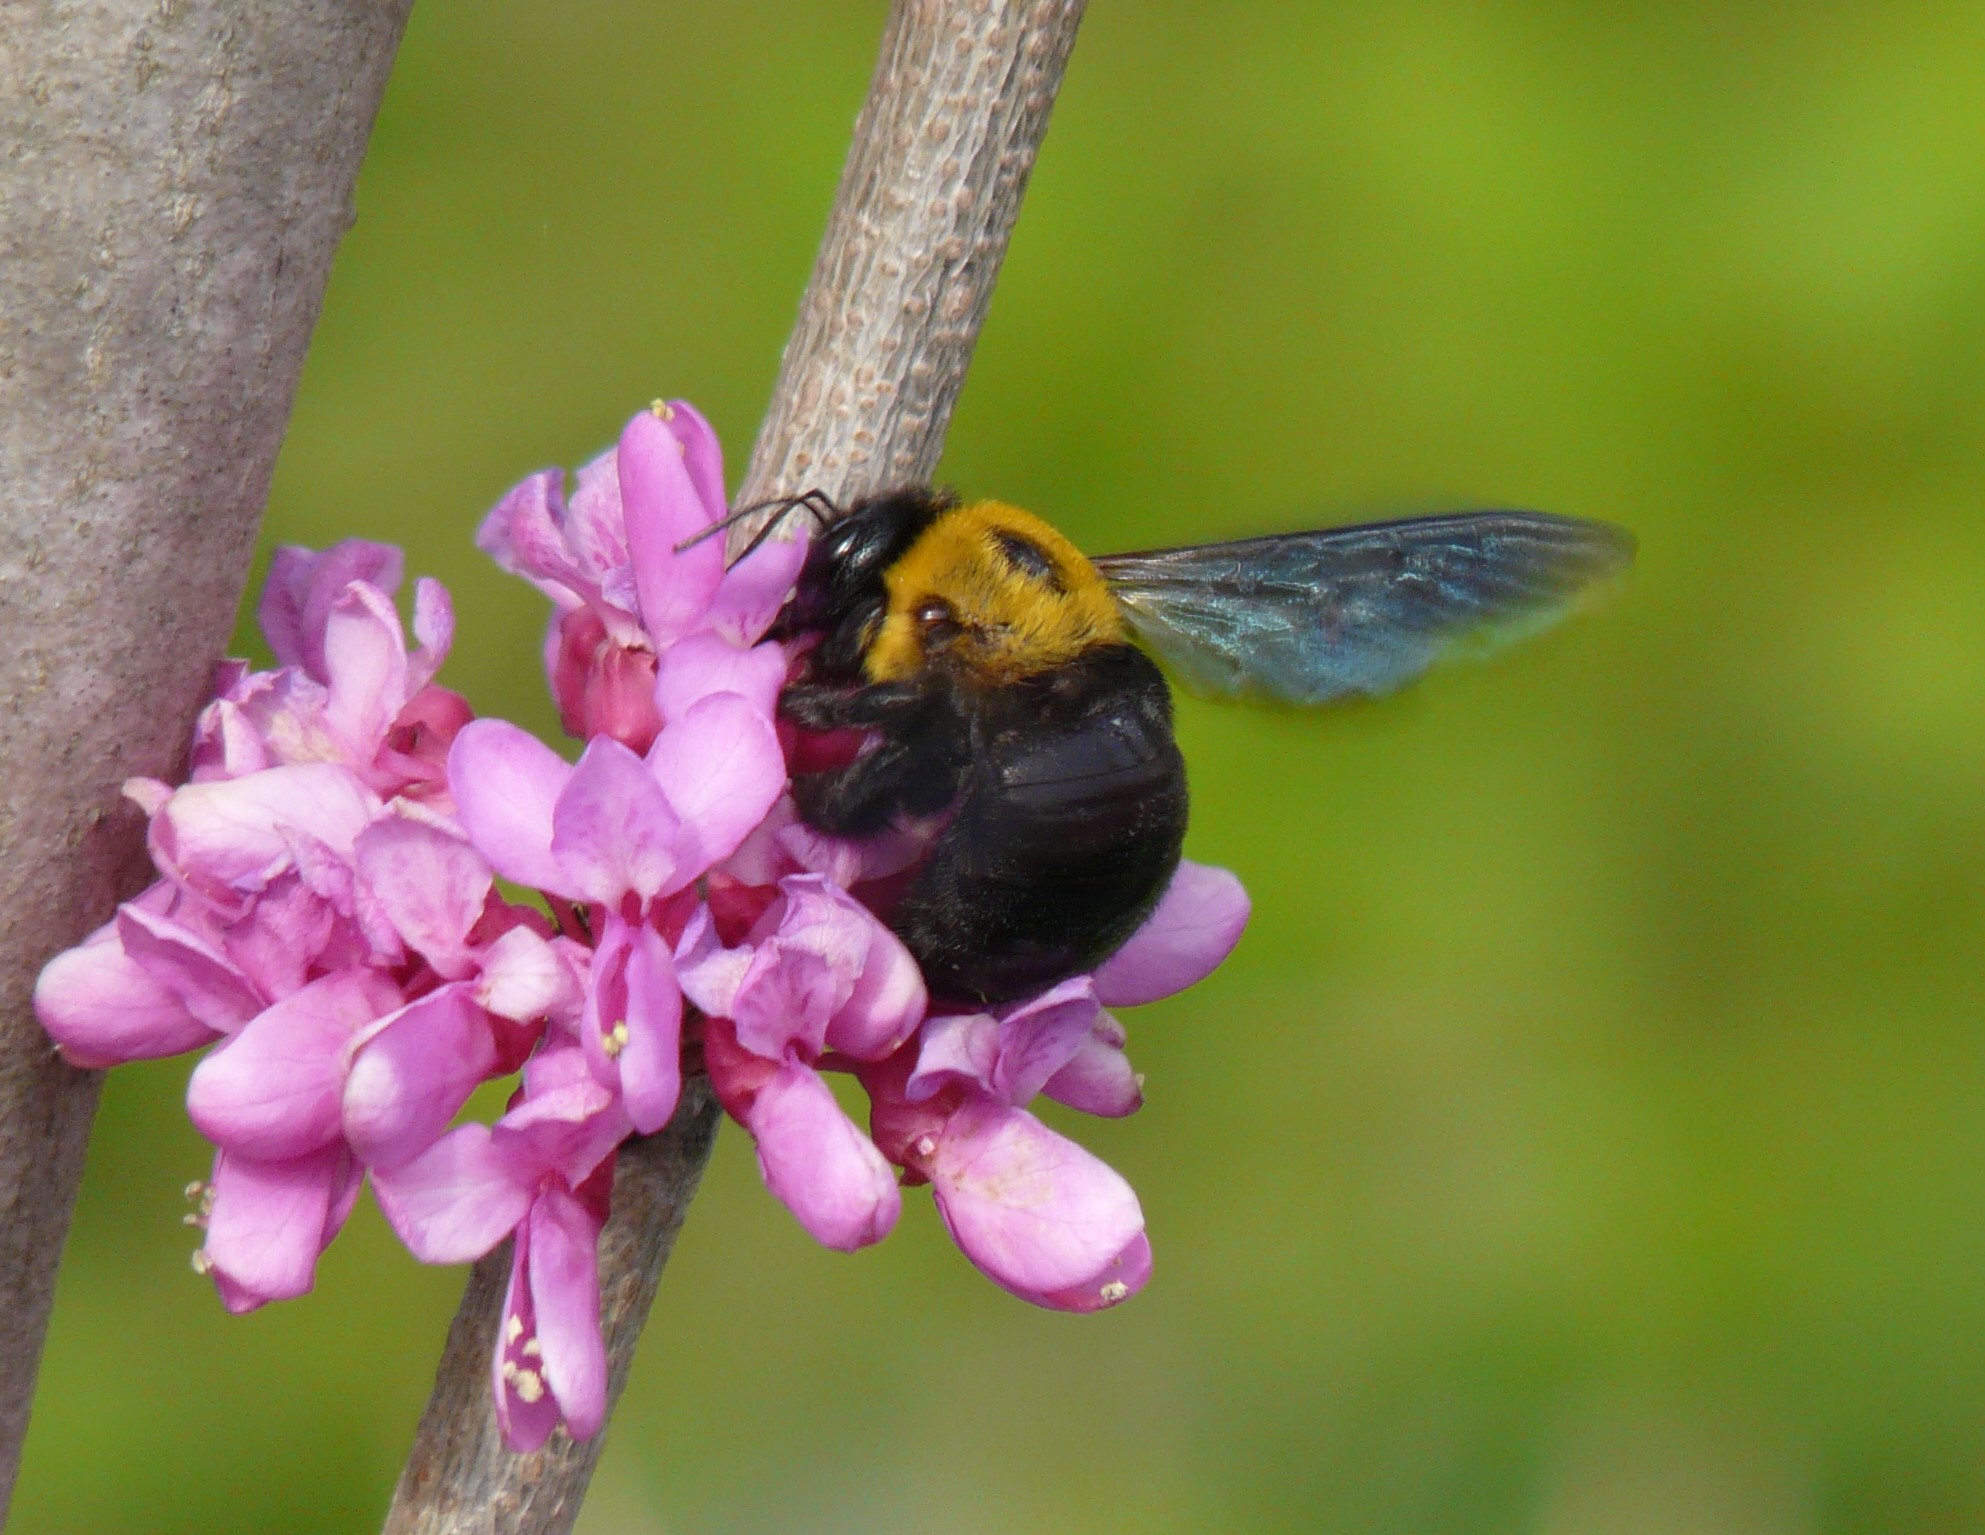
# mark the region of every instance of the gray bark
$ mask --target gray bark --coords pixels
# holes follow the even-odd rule
[[[13,0],[0,6],[0,721],[0,1150],[0,1485],[0,1515],[12,1493],[57,1265],[84,1159],[98,1079],[60,1064],[30,1012],[31,988],[42,962],[99,923],[145,879],[141,821],[118,802],[126,776],[171,774],[235,616],[278,448],[337,241],[352,219],[352,188],[410,0],[205,0]]]
[[[783,492],[820,488],[841,501],[889,485],[927,481],[935,465],[1083,10],[1083,0],[896,0],[819,255],[740,494],[741,505]],[[434,1389],[384,1527],[391,1535],[565,1535],[576,1518],[605,1433],[580,1446],[559,1434],[535,1455],[513,1456],[501,1444],[490,1396],[490,1365],[509,1259],[503,1248],[475,1268],[447,1341]],[[688,1087],[675,1120],[661,1135],[623,1151],[602,1251],[603,1321],[612,1368],[608,1404],[616,1401],[679,1227],[714,1140],[716,1107],[701,1079]],[[733,534],[733,549],[751,534],[748,524]]]

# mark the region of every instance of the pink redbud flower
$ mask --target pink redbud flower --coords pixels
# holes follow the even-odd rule
[[[547,672],[566,730],[584,740],[606,735],[643,754],[666,719],[708,692],[733,691],[770,703],[784,678],[785,658],[776,648],[755,645],[787,596],[805,552],[797,538],[769,538],[749,558],[726,570],[723,539],[710,538],[678,554],[675,546],[701,532],[727,513],[720,447],[707,421],[688,403],[675,400],[635,416],[615,448],[582,468],[568,503],[560,470],[545,471],[521,481],[485,519],[477,543],[503,567],[534,582],[556,606],[545,648]]]
[[[694,916],[678,950],[683,991],[705,1013],[704,1052],[713,1087],[727,1110],[753,1135],[765,1184],[822,1244],[848,1251],[880,1240],[893,1228],[901,1203],[890,1167],[864,1133],[844,1114],[815,1068],[829,1050],[850,1061],[879,1061],[894,1052],[922,1021],[927,999],[921,973],[901,941],[846,892],[816,874],[782,878],[778,896],[739,947],[723,948],[707,909]]]
[[[1117,1172],[1024,1111],[1038,1093],[1103,1116],[1128,1114],[1141,1104],[1141,1087],[1123,1055],[1124,1033],[1101,1005],[1148,1002],[1192,984],[1215,968],[1237,941],[1249,911],[1245,894],[1232,874],[1190,862],[1183,864],[1153,916],[1093,977],[1074,977],[1031,999],[986,1013],[935,1016],[926,1022],[913,1045],[860,1074],[872,1100],[872,1130],[883,1155],[932,1188],[937,1207],[960,1250],[995,1283],[1038,1305],[1081,1312],[1114,1305],[1141,1288],[1150,1273],[1151,1254],[1137,1197]]]
[[[514,1234],[511,1275],[493,1363],[493,1386],[500,1426],[510,1447],[524,1453],[538,1448],[561,1419],[575,1438],[590,1437],[604,1420],[607,1363],[600,1331],[597,1244],[607,1213],[614,1149],[633,1130],[619,1097],[597,1080],[579,1047],[564,1038],[540,1051],[525,1068],[523,1091],[494,1126],[467,1124],[452,1130],[414,1160],[374,1176],[376,1196],[390,1223],[417,1258],[437,1263],[474,1261]]]
[[[783,761],[768,709],[734,692],[702,696],[659,733],[644,758],[610,737],[595,737],[575,767],[515,726],[493,720],[475,722],[460,734],[450,760],[450,783],[467,834],[500,874],[592,911],[595,946],[579,1032],[600,1076],[623,1090],[636,1129],[649,1134],[667,1122],[679,1097],[681,1000],[666,927],[685,903],[672,902],[714,865],[734,852],[786,786]]]

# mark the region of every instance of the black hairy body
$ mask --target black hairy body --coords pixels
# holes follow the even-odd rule
[[[1179,862],[1187,820],[1186,770],[1173,736],[1170,693],[1158,668],[1132,645],[1041,613],[1045,633],[1012,640],[954,561],[921,571],[915,545],[951,507],[933,494],[898,494],[854,509],[815,552],[790,619],[823,633],[809,678],[788,688],[781,710],[814,729],[867,728],[879,737],[867,753],[844,767],[797,778],[794,793],[803,820],[829,834],[860,838],[906,820],[943,819],[888,921],[919,961],[934,994],[952,1001],[990,1003],[1025,997],[1098,964],[1121,946],[1152,911]],[[1015,600],[1053,609],[1081,579],[1061,550],[1041,547],[1038,530],[1003,517],[955,531],[986,545],[989,570]],[[876,665],[891,604],[910,613],[916,652]]]

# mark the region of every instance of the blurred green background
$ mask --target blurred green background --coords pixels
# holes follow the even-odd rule
[[[1160,1267],[1133,1305],[1089,1320],[1032,1311],[969,1270],[920,1196],[886,1245],[851,1260],[820,1251],[760,1189],[747,1142],[728,1129],[669,1275],[581,1531],[1335,1531],[1443,1535],[1932,1535],[1985,1527],[1985,328],[1985,3],[1095,3],[959,410],[943,477],[1038,508],[1095,551],[1469,503],[1524,505],[1618,519],[1642,537],[1641,569],[1619,601],[1490,667],[1451,670],[1404,699],[1312,719],[1183,705],[1196,808],[1190,852],[1243,874],[1258,913],[1233,962],[1193,994],[1129,1018],[1148,1108],[1080,1133],[1141,1191]],[[392,538],[455,591],[462,633],[447,675],[481,709],[554,730],[535,661],[542,603],[473,552],[474,522],[524,472],[589,456],[654,394],[692,396],[743,461],[819,236],[884,6],[420,0],[377,132],[277,478],[267,541]],[[462,1278],[413,1264],[367,1205],[325,1261],[317,1295],[234,1321],[189,1270],[179,1187],[206,1170],[176,1061],[112,1076],[71,1241],[15,1510],[16,1531],[355,1531],[377,1525]]]

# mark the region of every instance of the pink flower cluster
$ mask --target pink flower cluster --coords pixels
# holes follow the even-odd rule
[[[934,1011],[915,960],[860,896],[918,853],[902,836],[839,843],[799,823],[787,789],[799,738],[775,716],[793,656],[763,636],[791,589],[804,546],[776,537],[727,569],[720,538],[686,543],[726,513],[719,445],[704,419],[680,401],[637,414],[615,448],[581,470],[569,500],[559,471],[527,478],[486,519],[480,546],[553,599],[545,662],[564,725],[586,744],[573,764],[511,723],[481,718],[433,679],[453,636],[448,595],[430,580],[416,586],[411,653],[394,606],[399,552],[360,541],[278,554],[259,614],[278,669],[227,662],[194,734],[189,783],[131,782],[160,879],[82,944],[49,962],[35,992],[39,1018],[71,1062],[95,1067],[211,1046],[189,1083],[190,1117],[217,1149],[212,1179],[196,1188],[205,1239],[195,1261],[234,1311],[303,1293],[368,1174],[387,1220],[422,1261],[468,1262],[513,1239],[510,1293],[491,1368],[499,1418],[513,1448],[535,1449],[561,1421],[578,1438],[596,1431],[606,1410],[597,1257],[620,1142],[668,1123],[687,1069],[704,1069],[726,1110],[753,1136],[766,1185],[821,1243],[850,1251],[886,1237],[900,1214],[902,1185],[927,1184],[959,1248],[992,1280],[1033,1303],[1077,1312],[1116,1304],[1147,1279],[1151,1254],[1137,1197],[1118,1174],[1028,1112],[1037,1095],[1095,1115],[1127,1115],[1142,1101],[1111,1007],[1156,1000],[1210,972],[1238,939],[1248,902],[1232,875],[1187,863],[1148,924],[1100,970],[993,1012]],[[517,1090],[495,1123],[455,1122],[478,1085],[515,1076]],[[870,1097],[866,1130],[843,1113],[823,1074],[850,1073]],[[497,876],[540,893],[543,906],[507,901]]]

